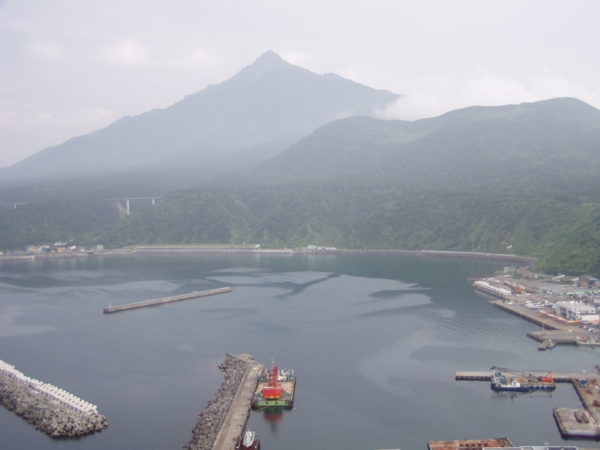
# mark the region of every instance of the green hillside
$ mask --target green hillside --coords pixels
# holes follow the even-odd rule
[[[44,205],[26,205],[0,214],[0,247],[20,246],[31,243],[45,243],[56,240],[72,240],[75,244],[89,245],[98,243],[113,247],[137,244],[184,243],[259,243],[264,247],[297,247],[312,244],[356,249],[367,248],[428,249],[494,252],[538,256],[540,268],[552,272],[600,274],[600,232],[600,203],[585,196],[532,195],[409,191],[386,187],[341,185],[333,186],[320,185],[316,186],[296,185],[277,188],[258,187],[235,190],[211,190],[180,192],[164,197],[154,206],[133,207],[131,216],[118,218],[116,210],[108,203],[96,200],[77,203],[55,202]]]
[[[554,188],[572,190],[573,185],[599,181],[600,172],[600,111],[576,99],[561,98],[546,101],[494,107],[472,107],[450,112],[438,117],[410,122],[404,121],[384,121],[366,117],[354,117],[333,122],[317,130],[259,167],[260,176],[274,183],[308,181],[344,182],[350,179],[382,181],[405,188],[430,188],[475,190],[486,189],[492,191],[500,189],[545,190]]]

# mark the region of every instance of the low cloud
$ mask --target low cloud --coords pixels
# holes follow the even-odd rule
[[[473,77],[462,80],[434,76],[407,80],[397,84],[397,91],[403,96],[386,109],[379,112],[379,116],[386,119],[394,119],[413,120],[428,117],[433,117],[455,109],[476,105],[489,106],[530,102],[559,97],[575,97],[587,102],[596,107],[600,107],[600,82],[586,80],[571,80],[556,74],[543,73],[525,80],[518,80],[501,77],[485,71],[478,71]]]

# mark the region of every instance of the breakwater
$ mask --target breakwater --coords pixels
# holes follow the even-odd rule
[[[251,355],[243,354],[235,357],[246,361],[246,368],[238,387],[227,414],[213,445],[213,450],[235,450],[242,437],[251,409],[253,397],[257,387],[259,377],[264,372],[264,366],[253,359]]]
[[[246,369],[247,362],[228,354],[225,360],[218,368],[224,372],[224,380],[214,397],[208,403],[204,411],[199,414],[196,424],[192,432],[192,438],[183,449],[188,450],[211,450],[227,414],[236,392]]]
[[[215,289],[200,291],[192,291],[194,292],[179,295],[143,301],[127,304],[115,306],[110,305],[102,311],[106,314],[113,313],[135,309],[165,304],[180,301],[197,298],[220,294],[233,291],[231,287],[224,287]]]
[[[60,388],[29,377],[17,370],[11,365],[0,360],[0,402],[8,409],[14,412],[39,430],[54,438],[68,438],[77,437],[101,431],[108,426],[106,417],[98,413],[96,406],[69,393]]]

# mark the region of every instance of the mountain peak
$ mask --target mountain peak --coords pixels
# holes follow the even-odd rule
[[[270,72],[278,70],[293,68],[300,70],[306,70],[291,64],[286,61],[273,51],[269,50],[257,58],[251,65],[247,66],[241,70],[228,81],[238,84],[247,84],[252,83]]]
[[[288,64],[282,57],[272,50],[268,50],[263,54],[256,59],[253,65],[261,64]]]
[[[119,121],[101,130],[72,140],[29,158],[11,169],[13,179],[39,177],[55,178],[72,174],[107,173],[117,167],[121,170],[143,169],[171,157],[186,163],[176,163],[187,166],[191,160],[189,156],[182,159],[174,155],[194,155],[194,161],[203,161],[214,157],[215,149],[220,149],[219,158],[230,152],[304,135],[331,120],[356,114],[369,114],[388,105],[397,96],[388,92],[375,90],[342,78],[332,80],[327,76],[319,75],[287,62],[273,51],[268,51],[226,81],[209,87],[166,108],[152,111]],[[6,180],[8,175],[4,171],[0,176],[0,182]]]

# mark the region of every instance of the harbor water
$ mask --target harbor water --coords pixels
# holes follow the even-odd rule
[[[493,365],[524,369],[592,372],[599,359],[599,350],[564,347],[541,353],[525,333],[536,327],[487,304],[488,297],[471,289],[469,278],[489,275],[502,268],[503,262],[399,255],[128,255],[30,261],[0,262],[0,358],[29,376],[56,385],[93,404],[108,418],[109,427],[103,432],[76,440],[52,440],[4,408],[0,408],[0,449],[178,449],[188,442],[196,417],[221,384],[222,376],[217,367],[227,353],[249,353],[268,366],[273,357],[280,366],[296,370],[297,382],[294,409],[283,414],[254,412],[249,425],[261,435],[264,450],[337,449],[425,449],[427,441],[507,436],[517,445],[563,444],[552,415],[553,407],[579,407],[580,403],[571,385],[559,385],[554,393],[495,393],[486,382],[454,381],[456,370],[487,370]],[[108,315],[101,312],[108,305],[116,305],[228,286],[234,289],[230,293]],[[597,447],[597,442],[586,442],[585,447]]]

